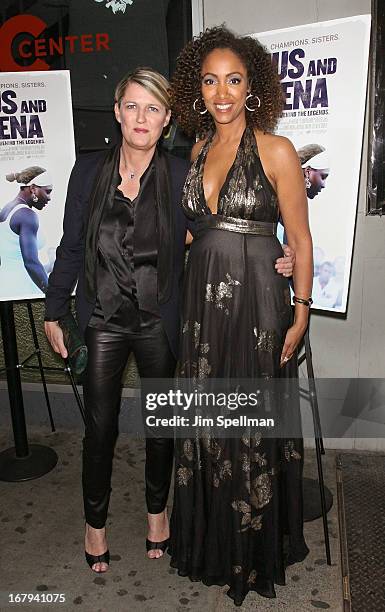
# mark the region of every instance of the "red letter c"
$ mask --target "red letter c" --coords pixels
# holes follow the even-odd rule
[[[16,35],[26,31],[36,37],[47,27],[45,22],[39,18],[31,15],[20,15],[11,18],[4,23],[0,29],[0,47],[3,49],[0,57],[0,69],[3,71],[18,71],[41,70],[50,70],[49,66],[45,61],[38,59],[28,66],[20,66],[13,58],[11,50],[13,41]]]

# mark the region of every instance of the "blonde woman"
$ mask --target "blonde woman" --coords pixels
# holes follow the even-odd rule
[[[83,446],[83,487],[86,524],[85,548],[87,562],[95,572],[107,571],[109,556],[105,528],[111,488],[111,476],[114,448],[117,436],[122,374],[130,354],[134,354],[141,377],[169,378],[174,375],[178,341],[179,319],[179,289],[183,268],[186,221],[179,204],[189,163],[165,154],[156,146],[170,119],[168,83],[163,76],[149,68],[140,68],[123,78],[115,89],[115,115],[123,133],[121,143],[109,151],[83,155],[75,164],[69,183],[64,222],[64,232],[50,279],[46,303],[46,332],[53,348],[64,357],[67,353],[57,320],[68,311],[71,291],[77,280],[76,310],[79,327],[85,335],[89,358],[84,380],[86,424]],[[166,548],[169,534],[166,506],[173,461],[173,439],[146,437],[146,497],[148,512],[148,532],[147,547],[149,557],[160,557]]]

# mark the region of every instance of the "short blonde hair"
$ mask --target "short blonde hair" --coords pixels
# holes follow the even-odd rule
[[[119,107],[123,97],[127,86],[131,83],[136,83],[140,85],[156,97],[159,102],[165,107],[167,111],[170,109],[170,95],[169,93],[170,85],[167,79],[162,75],[151,68],[145,67],[140,67],[129,73],[122,78],[116,86],[114,98]]]

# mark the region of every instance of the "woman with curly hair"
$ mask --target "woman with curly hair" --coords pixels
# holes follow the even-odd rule
[[[188,133],[201,136],[192,151],[192,165],[185,184],[182,206],[186,215],[195,221],[195,230],[186,273],[180,367],[180,376],[200,382],[204,379],[291,379],[297,376],[296,349],[307,327],[312,283],[312,248],[303,175],[297,153],[288,139],[272,134],[284,104],[278,77],[264,48],[252,37],[237,37],[224,27],[215,27],[206,31],[182,49],[172,84],[172,110],[181,127]],[[197,430],[195,437],[176,440],[175,489],[170,541],[171,564],[182,575],[208,584],[229,585],[228,595],[240,606],[248,591],[253,590],[266,597],[276,597],[274,584],[285,585],[285,566],[304,559],[309,552],[303,536],[302,493],[303,448],[298,403],[289,416],[296,421],[298,435],[281,439],[261,436],[259,431],[243,430],[237,438],[220,438]],[[294,271],[295,311],[293,320],[288,280],[276,273],[274,262],[283,252],[276,236],[276,224],[281,214],[284,222],[289,244],[296,252],[296,265]],[[280,402],[278,409],[285,415],[286,406]]]

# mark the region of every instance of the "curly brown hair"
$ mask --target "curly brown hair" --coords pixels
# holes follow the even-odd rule
[[[241,37],[234,34],[224,26],[217,26],[206,30],[198,37],[189,42],[182,50],[178,57],[175,71],[171,83],[171,107],[173,115],[181,129],[189,135],[196,135],[203,137],[214,128],[214,121],[209,113],[202,115],[193,110],[194,101],[201,98],[201,71],[202,63],[209,53],[215,49],[230,49],[240,58],[246,69],[250,85],[251,96],[258,96],[261,102],[260,107],[255,112],[251,112],[246,109],[246,118],[247,124],[260,130],[269,132],[273,131],[283,110],[283,95],[277,71],[273,64],[267,51],[257,40],[249,36]],[[255,104],[251,98],[250,106]]]

